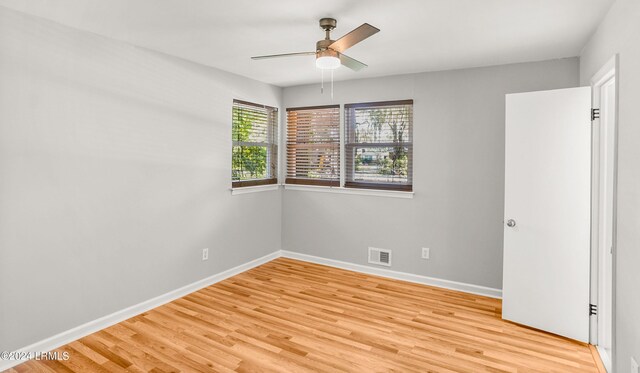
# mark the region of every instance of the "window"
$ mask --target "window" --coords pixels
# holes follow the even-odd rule
[[[236,100],[234,99],[232,113],[232,138],[233,142],[232,157],[232,187],[239,187],[277,183],[277,108]]]
[[[412,142],[413,100],[399,101],[352,104],[345,105],[345,152],[346,172],[345,187],[412,191]]]
[[[325,106],[287,109],[287,171],[286,184],[300,184],[334,186],[340,186],[340,118],[339,105]]]

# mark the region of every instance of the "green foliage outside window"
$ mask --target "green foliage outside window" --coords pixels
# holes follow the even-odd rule
[[[267,151],[266,147],[248,146],[233,146],[233,159],[232,163],[233,171],[233,181],[248,180],[266,178]]]
[[[250,111],[234,107],[233,111],[232,136],[234,144],[232,152],[232,179],[236,181],[267,178],[267,146],[253,145],[244,144],[249,143],[264,142],[265,133],[260,133],[260,128],[254,128],[253,115]]]
[[[408,175],[408,148],[404,145],[407,140],[410,121],[409,110],[392,110],[381,108],[362,111],[356,125],[356,139],[362,143],[384,143],[388,146],[357,148],[355,159],[355,174],[369,175],[365,178],[377,181],[376,174],[382,176],[385,180],[389,178],[396,180],[405,181]]]

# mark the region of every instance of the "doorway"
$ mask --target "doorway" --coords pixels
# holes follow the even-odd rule
[[[591,342],[596,345],[607,371],[611,372],[611,363],[613,359],[614,283],[614,276],[616,188],[617,108],[617,77],[616,73],[617,57],[616,55],[594,75],[591,81],[592,91],[592,107],[596,109],[593,115],[593,164],[592,189],[592,280],[591,303],[597,306],[597,312],[592,322]]]

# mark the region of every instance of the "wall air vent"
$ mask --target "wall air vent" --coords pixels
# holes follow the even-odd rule
[[[368,263],[379,265],[387,266],[391,266],[391,250],[382,249],[378,248],[370,247],[368,249]]]

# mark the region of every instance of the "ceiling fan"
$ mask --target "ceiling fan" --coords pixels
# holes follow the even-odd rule
[[[336,19],[330,18],[323,18],[319,20],[320,27],[326,32],[325,39],[318,41],[314,52],[304,52],[270,55],[250,57],[255,60],[284,57],[316,55],[316,66],[321,69],[335,69],[343,65],[355,71],[358,71],[368,66],[367,65],[343,54],[344,51],[358,43],[380,31],[379,29],[367,23],[363,24],[337,40],[331,40],[330,32],[336,27],[337,23]]]

